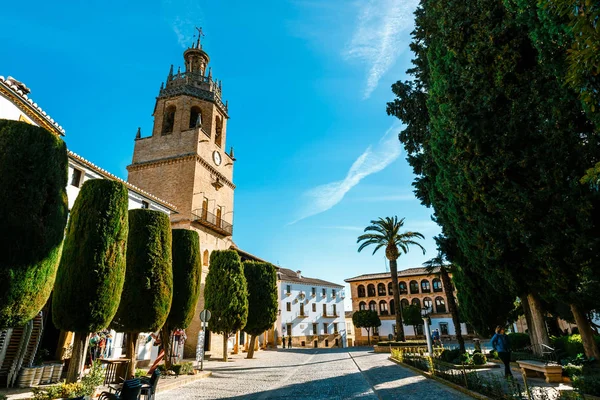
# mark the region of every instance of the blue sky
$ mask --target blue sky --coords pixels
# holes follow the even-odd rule
[[[386,266],[383,253],[372,256],[370,251],[357,253],[356,238],[369,221],[380,216],[396,215],[406,218],[406,229],[424,233],[425,256],[416,248],[399,259],[399,269],[417,266],[436,254],[432,237],[440,231],[430,219],[431,211],[421,206],[412,193],[412,173],[396,136],[402,126],[385,112],[386,102],[394,99],[389,86],[405,76],[412,55],[408,47],[417,0],[277,0],[256,2],[236,1],[104,1],[91,5],[78,1],[58,2],[32,1],[25,7],[15,1],[4,5],[0,37],[4,47],[0,67],[0,76],[13,76],[31,87],[31,97],[66,129],[66,143],[71,150],[126,179],[126,167],[131,161],[135,132],[140,125],[143,134],[151,133],[153,105],[161,83],[166,78],[170,64],[182,65],[182,51],[191,43],[195,26],[202,26],[206,36],[202,43],[210,56],[213,76],[223,81],[224,98],[229,101],[228,146],[234,146],[237,160],[233,179],[237,186],[235,197],[234,240],[239,247],[287,268],[303,271],[303,275],[343,283],[343,279],[364,273],[385,271]]]

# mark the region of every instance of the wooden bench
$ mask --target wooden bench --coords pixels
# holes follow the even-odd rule
[[[522,371],[523,375],[530,377],[535,377],[544,374],[546,382],[551,383],[562,382],[562,366],[557,364],[547,364],[541,361],[527,360],[521,360],[517,362]]]

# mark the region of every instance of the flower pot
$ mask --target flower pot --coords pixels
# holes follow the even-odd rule
[[[41,382],[42,384],[46,384],[51,383],[53,374],[54,366],[54,364],[46,364],[42,366],[42,371]]]
[[[40,384],[43,371],[43,367],[34,367],[35,371],[35,373],[32,384],[34,385],[32,386],[36,386]]]
[[[30,367],[23,367],[21,370],[19,377],[17,381],[17,387],[21,388],[25,388],[33,386],[33,382],[35,377],[35,372],[36,368]]]
[[[51,379],[51,383],[59,382],[61,380],[63,369],[63,364],[59,363],[55,364],[54,365],[54,366]]]

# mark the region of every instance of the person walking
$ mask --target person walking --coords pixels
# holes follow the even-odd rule
[[[435,329],[433,333],[432,332],[433,345],[438,347],[441,346],[440,333],[438,329]]]
[[[288,349],[291,349],[292,347],[292,338],[290,334],[288,337]]]
[[[512,377],[511,368],[510,370],[511,352],[509,339],[505,332],[505,327],[497,326],[495,331],[496,333],[492,338],[491,343],[493,350],[497,351],[499,357],[504,364],[505,368],[505,378]]]
[[[285,334],[282,339],[282,348],[285,349],[286,347],[286,341]]]

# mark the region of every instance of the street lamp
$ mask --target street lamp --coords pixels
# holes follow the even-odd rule
[[[431,309],[431,308],[426,306],[421,309],[421,315],[423,319],[424,323],[424,327],[426,335],[427,345],[430,358],[431,357],[433,357],[433,351],[431,337],[429,327],[429,322],[428,320]]]

